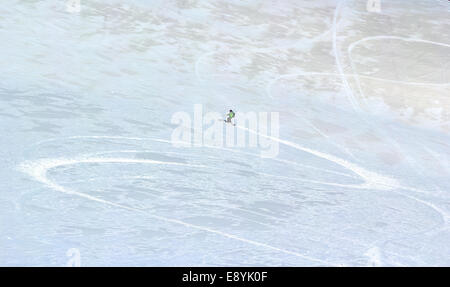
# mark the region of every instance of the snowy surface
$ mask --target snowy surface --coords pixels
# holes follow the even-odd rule
[[[0,245],[0,266],[66,266],[68,249],[80,250],[81,266],[266,266],[450,266],[450,5],[448,1],[381,1],[380,12],[368,11],[366,1],[192,1],[105,1],[81,0],[81,12],[68,12],[64,1],[12,1],[0,6]],[[172,115],[177,112],[192,113],[194,104],[202,104],[204,110],[225,113],[230,107],[239,111],[280,112],[280,138],[265,138],[280,144],[277,158],[261,158],[258,148],[205,147],[176,147],[171,143]]]

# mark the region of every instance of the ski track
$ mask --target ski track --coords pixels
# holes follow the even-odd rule
[[[292,165],[296,165],[302,167],[306,167],[304,168],[319,170],[319,171],[355,179],[359,178],[349,174],[338,172],[331,170],[298,163],[292,161],[275,158],[271,158],[267,160],[275,161]],[[154,150],[110,150],[112,151],[107,151],[90,154],[87,156],[94,156],[106,154],[117,153],[121,153],[154,152],[161,152]],[[259,156],[254,153],[244,152],[239,150],[235,150],[231,148],[227,148],[214,146],[204,145],[204,147],[214,149],[214,148],[236,153],[252,156]],[[338,185],[333,183],[320,181],[315,181],[315,183],[319,183],[327,185],[345,186],[352,187],[355,185]],[[276,177],[280,177],[280,176],[258,172],[254,172],[257,174]],[[182,153],[171,152],[164,152],[162,153],[167,154],[186,155]],[[311,181],[300,179],[294,179],[300,181],[311,182]],[[208,158],[216,159],[217,158],[208,156]],[[294,178],[288,177],[284,177],[287,178],[292,179]],[[171,144],[172,142],[167,141]],[[216,168],[215,166],[211,168]]]
[[[356,73],[356,70],[352,56],[352,52],[355,47],[367,41],[391,39],[399,40],[407,42],[415,42],[441,46],[449,48],[450,45],[443,43],[437,42],[421,39],[415,38],[411,38],[396,36],[382,35],[378,35],[380,36],[376,36],[366,37],[361,39],[350,44],[347,49],[347,53],[352,70],[354,72],[352,75],[357,83],[358,89],[361,95],[361,100],[365,103],[366,98],[363,93],[360,81],[360,79],[362,76]],[[441,86],[445,87],[450,86],[450,83],[427,83],[407,82],[401,81],[389,80],[390,82],[395,83],[411,85],[422,86],[437,86],[437,87]]]

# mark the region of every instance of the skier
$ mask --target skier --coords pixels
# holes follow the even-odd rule
[[[231,123],[231,120],[235,117],[235,113],[231,110],[229,110],[229,113],[227,115],[227,120],[226,118],[225,122],[230,123]]]

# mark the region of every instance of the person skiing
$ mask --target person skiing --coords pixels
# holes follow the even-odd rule
[[[231,120],[235,117],[235,113],[230,109],[228,114],[227,115],[227,120],[226,118],[225,122],[230,123],[231,123]]]

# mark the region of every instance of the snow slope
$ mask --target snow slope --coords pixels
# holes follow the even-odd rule
[[[69,10],[64,2],[16,0],[0,7],[0,158],[0,266],[65,266],[70,260],[69,250],[78,249],[82,266],[423,266],[450,266],[450,136],[450,7],[448,1],[382,1],[379,13],[367,8],[367,1],[194,1],[108,1],[80,0],[80,11]],[[201,104],[204,112],[225,113],[230,107],[240,112],[279,112],[279,137],[260,133],[240,124],[236,129],[279,145],[279,155],[274,158],[262,158],[258,147],[179,146],[172,139],[172,116],[180,111],[193,115],[194,104]]]

